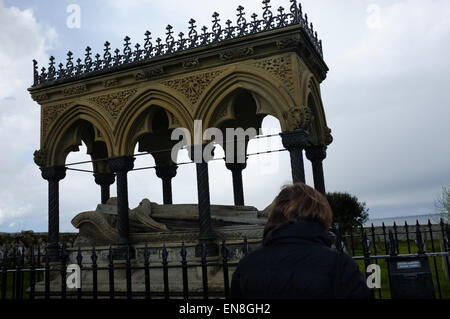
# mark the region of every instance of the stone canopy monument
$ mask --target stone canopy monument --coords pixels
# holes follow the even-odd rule
[[[28,90],[41,109],[40,149],[35,152],[34,159],[48,183],[48,254],[58,260],[59,235],[59,183],[73,166],[66,162],[67,154],[76,151],[84,141],[92,161],[92,175],[101,190],[101,203],[96,210],[75,216],[72,222],[81,232],[77,243],[85,245],[112,245],[118,249],[140,244],[184,240],[206,246],[208,256],[218,256],[218,240],[241,236],[260,238],[267,210],[260,212],[256,208],[245,206],[242,173],[248,163],[235,163],[226,157],[226,167],[232,172],[233,182],[229,189],[234,193],[234,206],[211,205],[209,193],[215,182],[208,179],[208,161],[196,162],[197,176],[198,205],[173,205],[171,183],[177,172],[177,163],[172,161],[169,151],[176,141],[171,140],[171,132],[178,127],[186,128],[194,136],[194,120],[202,120],[204,130],[214,127],[225,132],[227,128],[260,128],[264,117],[270,115],[280,120],[282,144],[290,153],[293,182],[305,182],[303,153],[312,163],[315,188],[324,193],[325,189],[322,164],[332,138],[327,124],[321,97],[320,84],[326,77],[328,69],[323,59],[322,43],[296,0],[291,0],[288,8],[271,9],[270,0],[264,0],[262,15],[247,16],[241,6],[237,10],[237,22],[222,20],[217,12],[212,15],[212,27],[198,30],[195,19],[189,20],[189,32],[176,35],[171,25],[167,26],[165,39],[153,39],[149,31],[145,32],[144,45],[134,44],[126,37],[122,48],[113,50],[109,42],[105,42],[103,53],[94,55],[88,46],[83,58],[75,58],[71,51],[63,63],[57,63],[54,57],[41,69],[34,60],[34,83]],[[158,204],[144,199],[137,208],[129,209],[127,173],[134,169],[134,151],[137,144],[139,151],[154,156],[156,174],[162,181],[164,203]],[[192,139],[189,146],[191,151],[202,147],[207,140],[197,143]],[[116,181],[118,198],[110,198],[110,187]]]

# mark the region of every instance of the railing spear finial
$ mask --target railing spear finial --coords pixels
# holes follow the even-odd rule
[[[38,62],[34,59],[33,60],[33,73],[34,85],[37,85],[39,80],[38,66]]]

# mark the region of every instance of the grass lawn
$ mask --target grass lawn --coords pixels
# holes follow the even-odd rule
[[[13,273],[8,273],[7,280],[6,299],[12,299],[16,299],[15,297],[16,293],[14,285],[16,284],[17,276],[15,279]],[[27,290],[30,286],[30,273],[28,272],[23,272],[23,299],[28,299],[30,298],[29,294]],[[42,271],[39,275],[36,271],[35,276],[35,282],[42,281],[44,277]],[[1,277],[0,279],[0,284],[1,282]],[[1,292],[0,294],[0,299],[1,297]],[[14,294],[14,298],[13,298],[13,294]]]

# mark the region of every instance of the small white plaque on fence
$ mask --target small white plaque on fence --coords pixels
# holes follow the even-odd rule
[[[421,264],[420,261],[410,261],[406,262],[397,262],[397,268],[400,269],[406,269],[421,268]]]

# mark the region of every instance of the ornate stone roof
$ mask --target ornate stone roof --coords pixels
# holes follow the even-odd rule
[[[230,19],[221,24],[218,13],[214,11],[211,30],[205,26],[201,27],[201,32],[197,31],[196,20],[190,19],[189,23],[189,31],[187,36],[181,31],[175,39],[173,26],[167,25],[166,40],[159,38],[153,43],[150,31],[145,32],[145,40],[144,45],[136,44],[133,49],[129,37],[125,37],[122,51],[118,49],[112,50],[109,41],[105,42],[103,55],[98,53],[94,56],[90,47],[87,47],[84,59],[79,58],[74,62],[73,53],[69,51],[65,63],[56,64],[55,59],[52,55],[48,66],[39,69],[37,61],[33,59],[34,77],[33,87],[44,86],[67,82],[88,76],[122,70],[136,66],[161,56],[169,56],[182,51],[187,51],[195,48],[204,47],[228,41],[295,25],[299,25],[311,43],[319,57],[323,59],[322,41],[318,39],[317,32],[314,31],[313,24],[309,22],[307,14],[303,14],[301,5],[295,0],[290,0],[290,6],[289,11],[280,6],[274,13],[271,9],[270,0],[263,0],[263,12],[261,17],[254,13],[250,17],[246,17],[242,5],[237,8],[237,20],[235,25]]]

